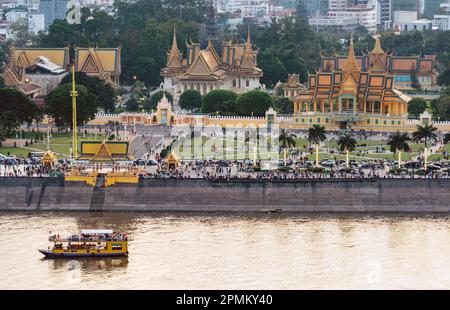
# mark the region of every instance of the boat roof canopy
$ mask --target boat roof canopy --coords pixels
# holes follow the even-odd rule
[[[85,230],[81,230],[81,234],[95,235],[102,234],[113,234],[113,230],[103,230],[87,229],[83,229]]]

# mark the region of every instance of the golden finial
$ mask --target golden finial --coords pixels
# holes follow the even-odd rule
[[[360,71],[360,69],[355,56],[353,39],[353,35],[351,33],[350,42],[349,51],[347,60],[343,69],[343,71],[347,72],[351,72]]]
[[[375,38],[375,45],[372,51],[371,52],[371,53],[376,54],[383,54],[385,53],[381,46],[380,39],[381,38],[377,35]]]
[[[248,25],[247,41],[246,42],[248,48],[251,48],[251,39],[250,30],[250,26]]]
[[[176,31],[176,26],[174,25],[173,33],[173,37],[172,48],[173,51],[178,50],[177,44]]]

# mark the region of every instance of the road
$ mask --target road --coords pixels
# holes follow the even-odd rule
[[[163,126],[140,126],[136,125],[136,137],[130,144],[130,150],[132,155],[136,158],[141,158],[148,154],[151,150],[159,152],[165,145],[166,140],[167,140],[171,130],[171,127]],[[148,157],[152,159],[152,156]]]

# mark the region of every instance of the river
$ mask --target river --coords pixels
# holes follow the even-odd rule
[[[425,288],[450,289],[450,224],[446,216],[392,216],[255,214],[251,215],[203,214],[73,213],[0,213],[0,289],[324,289],[414,289]],[[68,235],[86,228],[109,228],[129,233],[129,258],[64,260],[45,259],[36,249],[48,246],[47,238],[50,231]]]

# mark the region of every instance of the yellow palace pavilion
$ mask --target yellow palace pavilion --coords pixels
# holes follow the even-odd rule
[[[335,69],[327,71],[322,71],[309,75],[307,89],[302,91],[294,99],[294,124],[300,127],[308,127],[317,124],[332,130],[345,129],[349,128],[371,130],[387,129],[394,131],[402,128],[407,120],[407,102],[412,99],[394,88],[394,76],[386,72],[362,70],[355,56],[354,50],[353,39],[351,40],[348,57],[343,63],[341,69]]]

